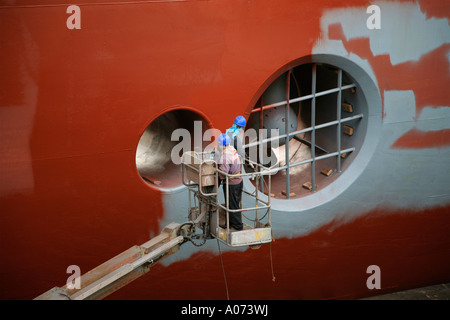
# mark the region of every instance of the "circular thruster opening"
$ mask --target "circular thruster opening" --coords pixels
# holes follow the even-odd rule
[[[251,112],[246,129],[252,128],[261,134],[261,129],[266,130],[267,137],[277,139],[262,145],[261,150],[256,150],[257,154],[267,154],[270,161],[262,164],[273,169],[274,173],[271,177],[271,195],[276,206],[279,201],[293,200],[301,198],[303,207],[319,205],[331,199],[348,187],[362,171],[373,153],[379,134],[379,125],[381,118],[381,100],[376,86],[368,74],[360,67],[353,62],[341,57],[329,55],[318,55],[301,59],[280,70],[274,80],[266,84],[266,88],[258,98]],[[268,193],[267,177],[258,183],[263,192]],[[258,161],[264,160],[263,156],[258,156]]]
[[[137,170],[142,179],[148,184],[162,189],[179,187],[182,184],[181,179],[181,170],[179,166],[180,161],[183,151],[194,150],[194,145],[195,141],[201,141],[203,132],[210,126],[204,117],[198,113],[187,109],[175,109],[167,112],[161,115],[151,122],[145,130],[140,138],[136,152],[136,164]],[[184,149],[176,146],[182,144]],[[196,134],[200,138],[195,139]]]

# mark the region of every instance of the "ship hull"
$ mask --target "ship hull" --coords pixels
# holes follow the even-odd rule
[[[151,124],[167,114],[189,130],[183,119],[202,120],[206,127],[225,130],[240,113],[248,119],[261,96],[279,75],[303,63],[334,63],[355,78],[368,101],[364,134],[360,139],[361,148],[348,168],[330,185],[302,198],[287,200],[277,193],[273,201],[272,224],[275,241],[256,250],[222,248],[223,268],[215,239],[198,248],[186,243],[179,252],[141,278],[110,296],[117,299],[226,299],[224,272],[231,299],[351,299],[450,281],[450,210],[449,177],[450,141],[449,83],[450,7],[443,1],[404,1],[376,3],[381,10],[381,29],[369,29],[368,23],[375,19],[367,1],[232,1],[160,1],[136,3],[80,1],[81,29],[70,29],[67,24],[73,13],[57,1],[29,1],[19,5],[0,0],[1,75],[0,102],[0,253],[0,299],[30,299],[68,280],[67,266],[77,265],[84,273],[130,247],[147,241],[171,221],[184,222],[187,216],[187,194],[178,175],[179,167],[170,165],[156,177],[162,184],[149,183],[136,165],[136,154],[141,138]],[[368,267],[378,265],[381,288],[370,288]]]

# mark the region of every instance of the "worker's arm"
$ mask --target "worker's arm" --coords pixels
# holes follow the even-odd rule
[[[228,173],[230,169],[230,165],[225,162],[218,165],[218,169],[221,171]],[[222,174],[219,171],[219,181],[225,181],[226,177]],[[220,186],[220,183],[219,184]]]

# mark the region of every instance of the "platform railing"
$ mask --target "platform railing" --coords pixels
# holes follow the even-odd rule
[[[224,172],[218,168],[218,164],[214,159],[214,152],[197,152],[191,151],[190,156],[194,155],[194,159],[198,161],[198,167],[185,161],[185,154],[183,154],[182,169],[182,183],[187,186],[190,192],[199,192],[202,196],[209,197],[215,197],[217,226],[219,226],[219,213],[221,209],[226,213],[226,232],[230,233],[229,217],[230,213],[234,213],[255,212],[255,219],[251,219],[243,215],[247,220],[254,221],[256,229],[261,220],[267,216],[267,221],[266,226],[271,226],[271,176],[274,170],[270,170],[262,165],[247,159],[246,162],[252,165],[254,172],[244,172],[242,169],[240,174],[232,174]],[[241,199],[241,209],[229,209],[229,179],[237,177],[248,177],[256,182],[256,187],[253,193],[243,189],[243,193],[249,197],[251,202],[253,197],[256,205],[249,207],[242,207],[245,202]],[[205,192],[205,188],[212,185],[205,186],[203,183],[202,170],[204,165],[212,165],[214,168],[214,190]],[[258,184],[261,177],[269,176],[268,187],[267,200],[261,199]],[[219,182],[218,175],[219,173],[225,177],[225,185],[226,187],[224,191],[225,205],[222,205],[219,200]],[[198,174],[197,182],[186,181],[186,168],[189,168]],[[266,210],[263,218],[259,218],[259,212]],[[192,209],[191,197],[189,195],[189,209]]]

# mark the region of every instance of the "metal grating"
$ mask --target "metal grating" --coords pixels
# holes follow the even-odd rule
[[[341,156],[356,150],[356,148],[352,147],[341,150],[342,145],[341,138],[343,124],[352,121],[364,118],[363,112],[358,114],[343,118],[341,110],[342,106],[342,92],[346,90],[355,90],[357,85],[353,83],[344,85],[342,80],[343,72],[341,68],[336,68],[337,74],[337,82],[335,88],[322,91],[316,93],[317,81],[317,64],[312,64],[311,87],[311,94],[306,95],[294,98],[290,97],[290,81],[292,69],[288,70],[286,74],[286,100],[266,105],[262,105],[252,110],[252,113],[260,112],[260,128],[262,128],[264,119],[263,115],[264,111],[273,108],[283,106],[285,107],[285,123],[286,133],[284,134],[264,139],[244,145],[244,149],[259,145],[261,150],[263,144],[279,139],[285,139],[289,142],[290,137],[303,133],[311,132],[311,139],[310,143],[311,151],[311,158],[298,162],[291,163],[289,157],[289,143],[285,143],[286,151],[286,165],[285,165],[272,170],[279,171],[286,170],[286,198],[290,199],[290,177],[289,172],[290,168],[309,163],[311,163],[311,192],[316,192],[316,172],[315,165],[316,161],[332,157],[336,157],[336,168],[337,172],[341,172]],[[306,128],[289,133],[289,127],[290,123],[289,114],[289,105],[306,100],[311,100],[311,126]],[[337,119],[316,125],[316,98],[333,94],[337,92],[336,111]],[[316,130],[336,125],[336,151],[329,152],[316,145]],[[325,155],[316,156],[316,148],[327,152]]]

